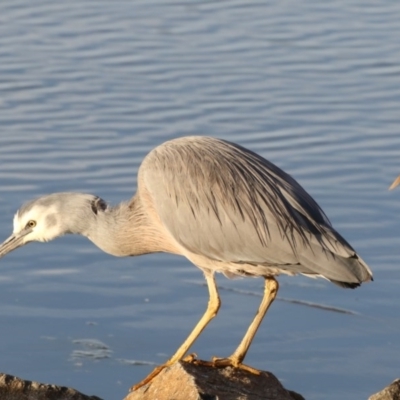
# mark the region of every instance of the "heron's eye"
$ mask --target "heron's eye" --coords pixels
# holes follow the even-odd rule
[[[30,220],[26,225],[27,228],[32,228],[36,226],[36,221],[32,220]]]

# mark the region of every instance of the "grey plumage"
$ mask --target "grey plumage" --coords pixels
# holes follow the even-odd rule
[[[220,302],[213,275],[217,271],[229,276],[260,276],[266,279],[265,294],[259,312],[235,353],[228,358],[215,360],[213,365],[227,365],[240,366],[263,317],[276,295],[278,285],[273,276],[283,273],[291,275],[302,274],[314,277],[321,276],[341,286],[353,288],[373,278],[370,269],[345,239],[335,230],[322,210],[309,194],[289,175],[270,162],[241,146],[215,138],[194,136],[176,139],[165,143],[152,150],[144,159],[138,173],[138,191],[131,200],[112,207],[97,196],[77,193],[55,193],[29,202],[22,206],[14,218],[14,234],[0,246],[0,257],[20,246],[34,240],[46,241],[67,233],[83,234],[103,250],[117,256],[139,255],[154,252],[167,252],[183,255],[204,271],[210,294],[210,302],[204,315],[188,338],[166,365],[181,358],[218,310]]]
[[[235,144],[211,138],[186,137],[165,143],[154,150],[145,158],[138,176],[152,195],[154,208],[163,225],[178,243],[191,253],[202,255],[213,260],[233,263],[228,270],[223,266],[225,272],[231,275],[238,274],[265,276],[278,273],[320,275],[340,285],[352,287],[370,278],[371,272],[354,250],[332,227],[328,219],[318,205],[296,181],[273,164],[254,153]],[[246,271],[245,264],[254,266]]]

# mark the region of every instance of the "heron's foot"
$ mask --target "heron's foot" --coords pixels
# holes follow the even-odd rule
[[[235,357],[232,356],[227,358],[219,358],[215,357],[210,361],[206,361],[198,359],[196,354],[190,354],[183,359],[183,361],[188,362],[193,364],[217,368],[224,368],[229,366],[234,368],[238,368],[249,372],[255,375],[261,375],[259,370],[242,363]]]
[[[222,358],[213,357],[212,362],[213,366],[217,368],[223,368],[229,366],[241,369],[256,375],[260,375],[260,371],[259,370],[242,363],[237,357],[231,356],[232,357]]]
[[[213,367],[214,367],[214,365],[212,361],[208,361],[202,360],[197,358],[197,354],[195,353],[191,353],[182,359],[183,362],[192,363],[190,364],[199,365]]]
[[[194,364],[199,361],[202,361],[197,359],[197,355],[196,353],[192,353],[186,356],[186,357],[182,359],[182,361],[190,363],[194,363]]]
[[[162,364],[164,365],[157,366],[148,376],[138,383],[132,386],[129,390],[130,392],[133,391],[134,391],[148,384],[165,368],[169,366],[168,364]]]

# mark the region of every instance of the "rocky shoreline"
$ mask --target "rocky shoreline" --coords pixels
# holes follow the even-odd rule
[[[228,367],[221,369],[181,361],[161,371],[149,385],[144,386],[133,392],[128,393],[124,400],[257,400],[305,400],[303,396],[285,388],[273,374],[262,370],[260,375],[255,375],[243,370]],[[0,400],[102,400],[99,396],[85,395],[72,388],[30,381],[0,372]],[[368,400],[400,400],[400,379],[396,379],[394,382],[379,392],[370,396]]]

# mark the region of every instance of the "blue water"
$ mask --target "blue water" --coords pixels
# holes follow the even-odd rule
[[[387,188],[400,171],[400,3],[391,1],[265,2],[228,0],[219,2],[121,1],[72,1],[64,2],[15,0],[0,3],[0,234],[4,239],[11,233],[14,211],[27,199],[54,191],[83,191],[97,194],[113,203],[131,197],[135,190],[137,169],[146,152],[166,140],[189,134],[204,134],[232,140],[261,154],[294,176],[321,205],[337,229],[347,238],[374,270],[375,281],[354,291],[341,289],[323,280],[281,277],[280,300],[273,305],[257,335],[245,362],[274,373],[287,387],[303,394],[307,400],[365,399],[399,376],[400,342],[400,191],[388,192]],[[150,372],[152,365],[135,365],[137,361],[160,364],[176,350],[205,309],[208,295],[200,271],[183,258],[160,254],[128,259],[111,258],[82,238],[69,236],[47,244],[31,244],[0,260],[0,371],[28,379],[68,386],[110,400],[124,398],[130,386]],[[235,349],[259,304],[263,281],[254,279],[230,281],[218,276],[223,304],[219,314],[191,349],[203,358],[228,355]],[[354,314],[344,314],[292,303],[283,300],[292,299],[345,309]]]

